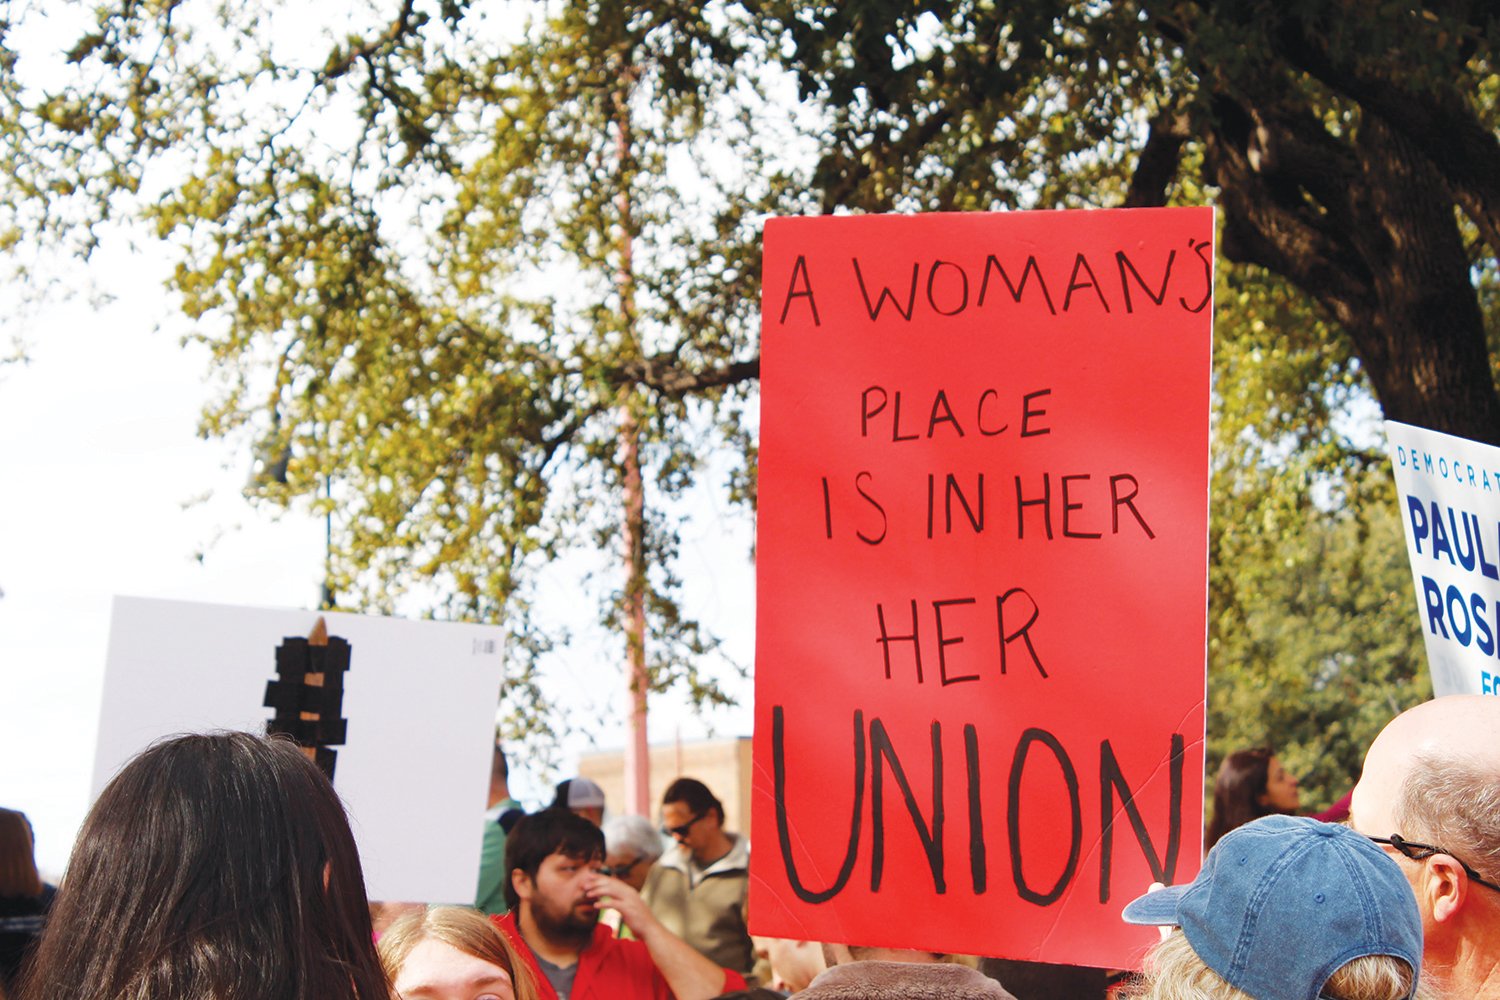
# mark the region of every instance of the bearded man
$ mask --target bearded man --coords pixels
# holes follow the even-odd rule
[[[522,818],[507,837],[506,852],[510,877],[505,887],[510,913],[493,919],[530,965],[543,1000],[705,1000],[745,986],[741,976],[717,966],[664,927],[629,884],[602,873],[606,845],[599,827],[565,809],[553,808]],[[602,907],[616,909],[635,940],[619,940],[598,918]]]

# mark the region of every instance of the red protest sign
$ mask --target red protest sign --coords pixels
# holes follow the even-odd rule
[[[1208,446],[1213,214],[1200,209],[775,219],[764,230],[752,920],[757,934],[1114,967],[1132,966],[1155,934],[1121,922],[1119,910],[1152,881],[1185,882],[1199,867],[1205,678]]]

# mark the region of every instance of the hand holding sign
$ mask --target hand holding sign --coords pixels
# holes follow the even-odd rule
[[[341,717],[345,673],[350,667],[351,646],[345,639],[328,636],[325,619],[320,616],[307,640],[288,636],[276,650],[276,671],[279,679],[267,683],[263,706],[275,709],[275,715],[266,725],[267,734],[284,734],[290,736],[332,781],[335,775],[337,752],[331,748],[346,742],[347,720]]]

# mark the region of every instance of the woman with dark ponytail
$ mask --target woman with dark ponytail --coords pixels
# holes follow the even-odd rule
[[[1272,750],[1265,746],[1230,753],[1223,761],[1215,784],[1213,812],[1205,843],[1205,850],[1210,849],[1225,833],[1262,816],[1278,814],[1295,815],[1300,804],[1297,778],[1284,769]]]
[[[293,743],[241,733],[179,736],[154,745],[126,764],[105,789],[87,817],[19,997],[26,1000],[391,1000],[375,949],[361,866],[343,807],[325,776]]]

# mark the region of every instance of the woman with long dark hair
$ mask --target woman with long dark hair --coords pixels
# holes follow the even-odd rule
[[[1297,778],[1285,770],[1270,748],[1257,747],[1231,753],[1223,761],[1215,784],[1213,814],[1206,838],[1205,849],[1211,848],[1224,834],[1259,817],[1276,814],[1295,814],[1300,804]]]
[[[389,992],[375,950],[361,867],[343,807],[325,776],[293,743],[241,733],[180,736],[154,745],[126,764],[104,790],[85,821],[29,972],[22,977],[21,998],[50,1000],[389,1000]]]

